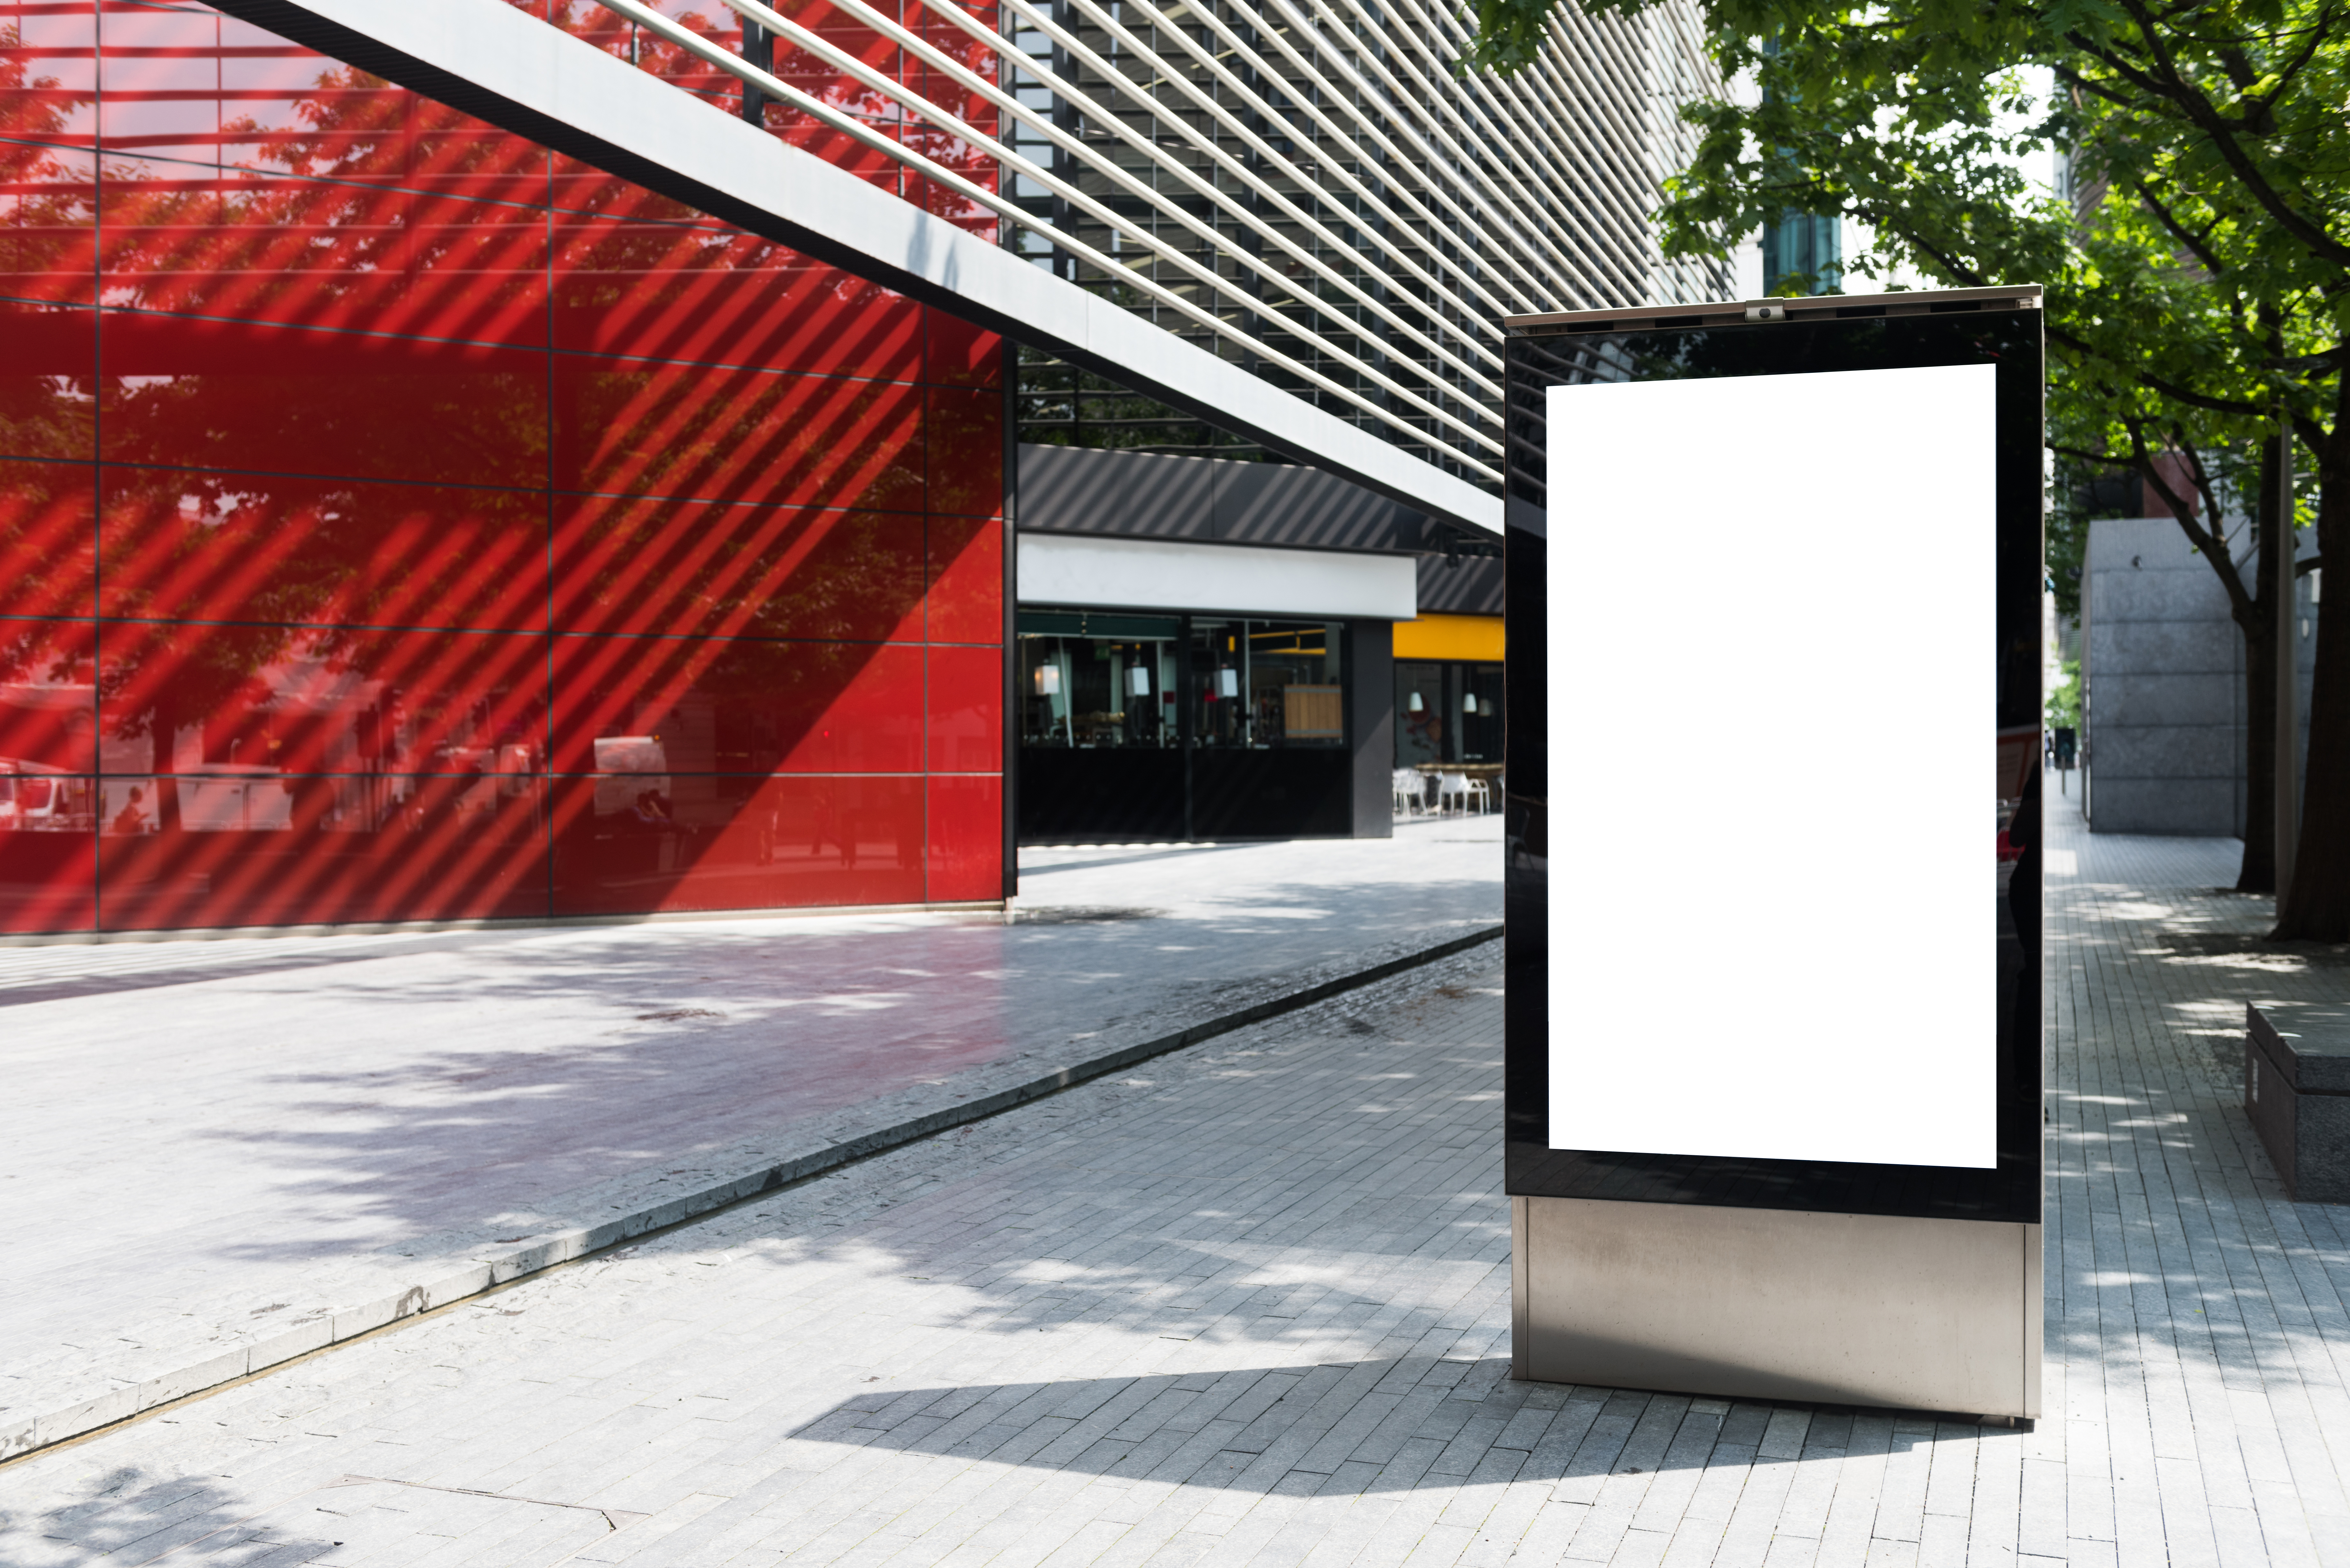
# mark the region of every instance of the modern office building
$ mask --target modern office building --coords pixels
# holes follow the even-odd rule
[[[1442,68],[1458,22],[1406,6],[1272,12],[847,0],[778,12],[616,0],[234,0],[224,5],[40,0],[0,12],[0,932],[45,933],[996,901],[1009,891],[1014,833],[1068,800],[1164,796],[1069,768],[1015,788],[1026,755],[1157,744],[1182,759],[1187,816],[1160,810],[1151,832],[1364,832],[1409,696],[1465,705],[1476,659],[1395,653],[1430,594],[1475,575],[1498,519],[1494,320],[1504,308],[1682,298],[1720,286],[1658,256],[1642,223],[1679,135],[1667,99],[1700,64],[1686,7],[1603,26],[1563,15],[1553,61],[1513,84],[1457,83]],[[1216,473],[1203,525],[1166,504],[1053,506],[1055,461],[1186,463]],[[1318,535],[1281,510],[1298,495],[1355,520]],[[1069,431],[1040,409],[1055,376],[1072,388]],[[1185,423],[1215,435],[1117,452]]]
[[[2241,837],[2247,812],[2245,639],[2231,617],[2227,592],[2160,500],[2133,485],[2131,498],[2147,516],[2097,519],[2090,524],[2082,578],[2081,668],[2084,699],[2077,805],[2095,832]],[[2316,612],[2324,573],[2313,570],[2295,581],[2296,716],[2300,753],[2305,763]],[[2257,565],[2248,531],[2238,517],[2228,522],[2239,553],[2234,568],[2250,587]],[[2298,542],[2303,555],[2315,551],[2306,530]]]
[[[1460,19],[1440,8],[1374,4],[1107,7],[1064,0],[1020,10],[1036,71],[1027,97],[1056,118],[1008,135],[1032,166],[1008,188],[1045,226],[1020,232],[1024,254],[1072,277],[1089,277],[1084,255],[1121,254],[1170,297],[1133,290],[1134,305],[1177,337],[1231,352],[1229,322],[1253,322],[1269,349],[1241,348],[1263,376],[1456,474],[1490,483],[1502,453],[1492,307],[1503,297],[1571,297],[1593,306],[1725,295],[1725,270],[1664,263],[1648,229],[1660,175],[1686,149],[1671,109],[1705,82],[1689,12],[1665,7],[1638,27],[1598,26],[1563,9],[1555,54],[1515,82],[1459,82],[1451,67]],[[1501,562],[1492,535],[1320,472],[1268,469],[1260,443],[1034,350],[1018,360],[1018,830],[1029,840],[1390,831],[1393,769],[1499,766],[1503,729]],[[1202,295],[1224,307],[1213,323],[1181,308]]]

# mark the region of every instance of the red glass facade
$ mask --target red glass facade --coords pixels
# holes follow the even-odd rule
[[[197,5],[0,3],[0,932],[53,932],[993,899],[1003,892],[1003,391],[996,338]],[[538,15],[733,107],[735,84],[644,41],[599,7],[530,0]],[[769,107],[769,127],[959,220],[980,221],[867,152]],[[894,73],[896,53],[813,5],[799,13]],[[845,99],[855,87],[785,61],[793,80]]]

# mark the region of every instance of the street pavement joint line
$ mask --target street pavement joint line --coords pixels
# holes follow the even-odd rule
[[[705,1218],[849,1164],[1060,1093],[1093,1079],[1322,1002],[1496,940],[1504,927],[1494,925],[1211,1018],[1170,1033],[1082,1060],[1006,1088],[894,1124],[598,1224],[536,1236],[509,1252],[474,1258],[459,1272],[331,1315],[322,1334],[284,1334],[238,1352],[214,1353],[198,1363],[14,1421],[0,1431],[0,1465],[153,1414],[248,1378],[616,1245]]]
[[[348,1474],[276,1500],[264,1507],[191,1540],[174,1542],[159,1554],[141,1561],[139,1568],[175,1556],[316,1493],[350,1485],[380,1484],[475,1496],[492,1500],[598,1513],[607,1521],[608,1537],[650,1515],[645,1513],[599,1508],[474,1490]]]
[[[600,1508],[596,1506],[527,1497],[495,1491],[348,1473],[320,1489],[363,1484],[380,1484],[480,1497],[498,1501],[601,1513],[615,1532],[650,1515],[645,1512]]]

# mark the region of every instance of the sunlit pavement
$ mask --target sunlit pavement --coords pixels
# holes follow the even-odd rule
[[[319,1342],[340,1313],[400,1295],[418,1272],[702,1189],[797,1148],[821,1147],[1131,1040],[1153,1038],[1264,997],[1493,924],[1499,919],[1499,818],[1457,816],[1409,822],[1395,839],[1203,846],[1136,846],[1034,852],[1013,925],[992,916],[923,914],[0,949],[0,1060],[10,1091],[0,1175],[11,1218],[0,1261],[0,1435],[77,1405],[208,1386],[246,1355]]]
[[[2052,855],[2048,1413],[2030,1432],[1877,1413],[1512,1383],[1507,1377],[1507,1224],[1499,1179],[1499,975],[1482,949],[897,1152],[0,1471],[0,1561],[34,1565],[105,1561],[964,1564],[1835,1563],[2350,1563],[2347,1246],[2331,1209],[2284,1202],[2233,1101],[2241,998],[2339,999],[2350,984],[2345,954],[2257,948],[2263,902],[2211,891],[2232,876],[2232,844],[2090,837],[2059,830]]]

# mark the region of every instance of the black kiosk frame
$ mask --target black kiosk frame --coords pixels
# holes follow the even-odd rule
[[[2042,1343],[2042,1085],[2038,768],[2042,719],[2043,346],[2038,287],[2014,287],[1564,313],[1507,319],[1507,546],[1506,1173],[1513,1210],[1515,1375],[1539,1380],[1896,1407],[2026,1419],[2039,1413]],[[1552,1011],[1575,1002],[1551,995],[1551,848],[1606,826],[1551,819],[1551,769],[1626,767],[1638,735],[1552,735],[1548,534],[1554,504],[1571,504],[1575,476],[1549,469],[1552,389],[1648,379],[1773,376],[1969,365],[1992,367],[1994,606],[1983,606],[1983,666],[1996,662],[2000,832],[1994,925],[1960,962],[1997,962],[1996,1156],[1969,1167],[1553,1147]],[[1850,1017],[1823,962],[1815,1007],[1782,1025],[1815,1031],[1898,1029],[1898,1021]],[[1613,1041],[1608,1050],[1656,1053],[1655,1095],[1675,1095],[1669,1010],[1648,1041]],[[1679,865],[1659,846],[1655,874],[1684,879],[1700,921],[1705,882],[1721,868]],[[1755,483],[1801,483],[1804,441],[1790,431],[1784,468]],[[1823,778],[1820,824],[1834,823],[1833,780]],[[1708,432],[1696,428],[1678,434],[1700,462]],[[1691,983],[1702,983],[1703,941],[1690,942]],[[1887,888],[1880,918],[1898,918],[1899,888]],[[1785,873],[1783,843],[1756,848]],[[1983,737],[1982,774],[1992,774],[1991,737]]]

